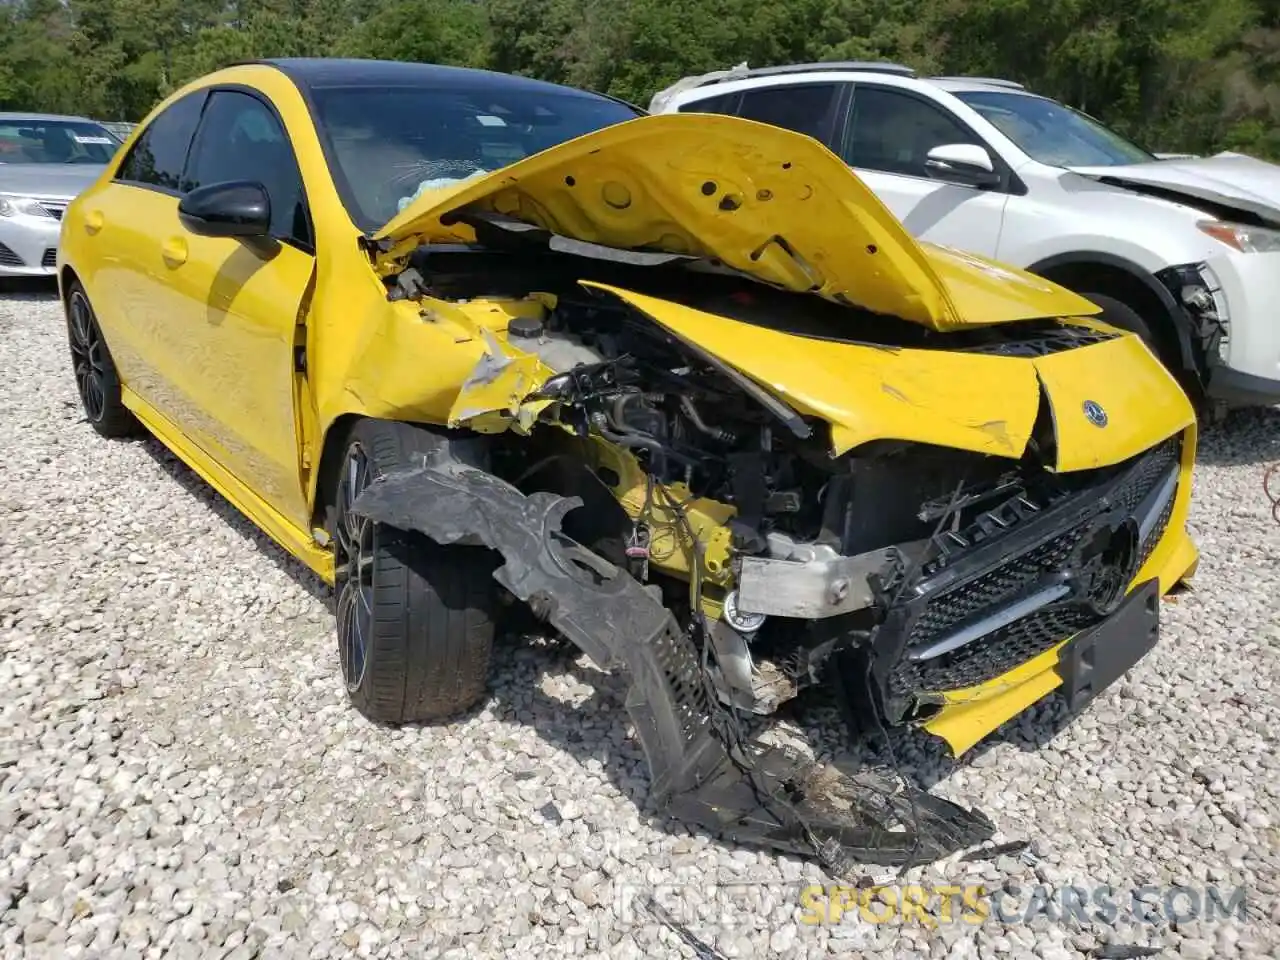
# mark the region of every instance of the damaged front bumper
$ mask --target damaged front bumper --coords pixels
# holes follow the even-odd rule
[[[732,604],[738,614],[825,621],[824,635],[836,638],[835,677],[844,687],[854,726],[869,731],[881,724],[920,724],[947,741],[958,756],[1002,723],[1061,684],[1059,653],[1069,638],[1102,629],[1117,613],[1127,594],[1154,580],[1158,596],[1191,572],[1196,554],[1184,526],[1194,436],[1177,434],[1074,493],[1049,499],[1018,485],[962,527],[951,527],[928,543],[912,543],[845,557],[826,546],[801,545],[793,558],[770,539],[770,557],[743,557]],[[855,638],[857,619],[844,616],[875,605],[884,616],[866,639]],[[729,645],[717,634],[717,652]]]
[[[364,491],[353,509],[379,523],[417,532],[438,542],[487,546],[504,558],[494,578],[608,671],[622,671],[630,679],[625,702],[650,766],[652,798],[673,816],[722,838],[816,858],[836,874],[857,863],[896,865],[938,859],[991,838],[995,827],[984,817],[872,770],[845,771],[814,763],[789,750],[744,739],[735,713],[723,704],[692,634],[681,627],[654,586],[649,587],[561,532],[562,520],[582,501],[545,492],[525,494],[503,480],[440,454],[422,466],[388,475]],[[917,723],[947,741],[957,755],[1050,691],[1061,687],[1076,710],[1122,674],[1156,642],[1160,596],[1194,569],[1197,553],[1184,529],[1194,440],[1193,427],[1119,468],[1112,480],[1026,521],[1018,530],[924,567],[863,645],[842,644],[835,663],[852,654],[870,655],[853,678],[885,721]],[[879,551],[853,558],[810,556],[743,566],[737,586],[751,604],[832,622],[869,603],[868,581],[886,578],[902,558]],[[715,623],[709,623],[705,642],[720,660]],[[950,532],[953,541],[964,541],[969,530]]]
[[[927,565],[916,582],[903,585],[902,596],[873,640],[876,661],[873,671],[884,693],[884,711],[890,722],[898,722],[917,702],[942,702],[941,694],[994,680],[1067,637],[1101,622],[1113,613],[1164,536],[1173,514],[1181,469],[1182,436],[1175,436],[1140,456],[1103,486],[1092,486],[1055,506],[1043,507],[1021,494],[974,519],[968,528],[943,535],[959,549]]]
[[[1072,518],[1058,517],[1057,533],[1041,540],[1029,530],[967,582],[978,588],[1004,591],[1004,607],[996,595],[996,612],[1045,587],[1046,566],[1060,563],[1074,592],[1043,604],[988,635],[980,644],[959,648],[930,665],[922,659],[900,661],[888,683],[900,690],[910,686],[937,711],[919,721],[926,731],[943,739],[958,757],[995,729],[1065,683],[1075,639],[1122,621],[1121,606],[1150,582],[1157,597],[1195,575],[1199,554],[1186,529],[1196,432],[1193,427],[1142,456],[1105,491],[1078,507]],[[1107,587],[1105,580],[1083,578],[1090,567],[1082,551],[1100,542],[1099,533],[1113,538],[1127,527],[1134,535],[1127,547],[1135,551],[1119,592]],[[925,605],[908,636],[936,647],[939,638],[958,632],[953,590],[925,589]],[[1067,690],[1073,709],[1084,704]],[[1058,561],[1045,554],[1062,553]],[[1095,683],[1094,696],[1103,688]]]
[[[649,762],[653,798],[677,818],[723,838],[818,858],[829,870],[842,875],[855,863],[898,864],[933,860],[990,838],[995,829],[987,818],[904,784],[896,784],[864,771],[855,776],[807,760],[790,751],[742,738],[734,714],[716,702],[692,641],[660,599],[627,573],[571,540],[561,530],[562,518],[582,501],[545,493],[525,494],[491,474],[444,457],[420,467],[391,474],[367,488],[352,509],[378,523],[418,532],[440,543],[484,544],[505,559],[494,578],[607,670],[624,670],[630,681],[625,703]]]

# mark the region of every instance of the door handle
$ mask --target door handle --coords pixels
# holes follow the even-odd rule
[[[105,218],[101,210],[96,209],[88,212],[85,217],[84,224],[84,228],[88,234],[93,235],[97,234],[103,227],[105,223]]]
[[[188,249],[186,241],[180,237],[172,237],[164,242],[161,249],[162,256],[167,265],[171,267],[178,267],[186,262],[188,255]]]

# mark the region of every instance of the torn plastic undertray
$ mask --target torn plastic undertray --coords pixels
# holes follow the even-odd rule
[[[694,644],[655,592],[561,532],[562,518],[582,502],[547,493],[525,495],[502,479],[444,456],[422,467],[395,472],[366,488],[352,508],[376,522],[425,535],[438,543],[484,545],[500,553],[506,562],[494,572],[495,579],[573,642],[606,671],[625,670],[630,680],[625,703],[649,762],[653,799],[674,817],[728,841],[768,847],[819,860],[831,872],[844,875],[856,863],[895,865],[932,861],[989,839],[995,830],[987,817],[870,771],[851,775],[778,747],[739,740],[736,718],[708,693]]]

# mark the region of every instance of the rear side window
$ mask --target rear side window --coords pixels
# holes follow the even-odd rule
[[[732,115],[736,113],[736,106],[740,94],[735,92],[684,103],[677,108],[677,112],[688,113],[707,113]]]
[[[201,90],[183,97],[164,110],[142,132],[117,172],[116,180],[151,186],[178,193],[182,174],[190,144],[199,120],[206,94]]]
[[[212,184],[233,181],[254,181],[264,185],[270,200],[273,237],[293,240],[309,248],[311,240],[301,174],[290,142],[276,114],[261,100],[247,93],[231,90],[219,90],[211,94],[182,185],[183,192]]]
[[[821,84],[789,85],[775,86],[745,91],[738,115],[744,118],[785,128],[813,137],[825,143],[830,143],[840,89],[837,84],[825,83]]]

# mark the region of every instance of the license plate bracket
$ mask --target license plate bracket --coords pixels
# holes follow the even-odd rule
[[[1080,711],[1099,694],[1124,674],[1156,645],[1159,635],[1160,596],[1158,579],[1153,578],[1132,590],[1111,616],[1096,626],[1075,636],[1061,648],[1056,671],[1062,680],[1061,692],[1065,697],[1071,714]]]

